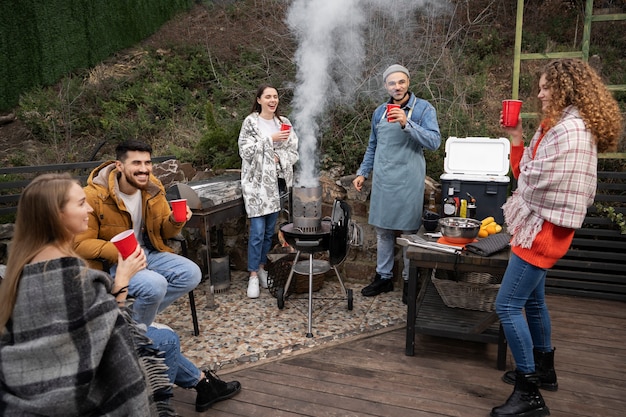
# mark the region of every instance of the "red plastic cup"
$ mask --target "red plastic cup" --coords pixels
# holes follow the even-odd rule
[[[387,104],[387,121],[390,122],[394,119],[390,119],[389,114],[390,111],[395,108],[400,108],[400,105],[396,104]]]
[[[136,237],[133,230],[129,229],[114,236],[111,241],[116,247],[122,256],[123,259],[125,259],[132,254],[135,250],[138,244]]]
[[[520,113],[522,104],[521,100],[510,100],[503,100],[502,105],[503,125],[507,127],[515,127],[518,123]]]
[[[173,217],[176,222],[181,222],[186,221],[187,215],[187,208],[186,199],[179,199],[170,201],[171,207],[172,207]]]
[[[289,131],[291,129],[291,125],[285,124],[287,123],[282,123],[280,129],[282,131]]]

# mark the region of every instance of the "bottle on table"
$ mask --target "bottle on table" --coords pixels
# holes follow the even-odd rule
[[[467,214],[467,206],[468,204],[466,199],[461,199],[460,204],[459,213],[459,217],[465,218],[468,217]]]
[[[476,199],[469,193],[467,193],[468,198],[467,209],[467,217],[470,218],[476,218],[476,209],[477,211]]]
[[[454,187],[448,187],[448,195],[443,201],[443,217],[453,217],[457,216],[457,206],[456,201],[454,197]]]

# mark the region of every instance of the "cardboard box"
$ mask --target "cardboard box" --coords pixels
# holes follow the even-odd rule
[[[444,173],[440,178],[442,186],[441,193],[443,198],[447,197],[450,186],[454,189],[454,196],[469,201],[468,193],[476,199],[476,219],[481,220],[492,215],[499,224],[503,224],[504,220],[501,207],[506,201],[508,194],[510,178],[508,176],[510,161],[510,141],[504,138],[469,137],[465,138],[449,137],[445,143]]]

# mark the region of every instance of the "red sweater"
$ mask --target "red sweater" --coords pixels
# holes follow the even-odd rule
[[[530,248],[526,249],[519,246],[513,246],[511,251],[525,261],[539,268],[548,269],[552,267],[561,258],[566,254],[572,242],[575,230],[554,225],[554,224],[544,220],[542,229],[537,235]],[[511,146],[511,166],[514,177],[518,178],[520,172],[519,165],[521,159],[524,151],[524,145]]]

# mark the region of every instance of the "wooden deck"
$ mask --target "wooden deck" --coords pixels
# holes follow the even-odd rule
[[[405,356],[405,331],[403,327],[358,340],[264,363],[252,367],[219,373],[224,380],[238,379],[242,384],[242,392],[232,399],[218,403],[205,413],[196,413],[193,406],[196,391],[175,389],[175,406],[178,413],[186,417],[200,416],[223,417],[244,416],[267,417],[300,416],[372,417],[441,416],[488,416],[492,407],[501,404],[511,392],[512,387],[500,381],[501,372],[496,369],[496,345],[475,343],[417,334],[415,357]],[[623,416],[626,409],[626,304],[618,301],[600,300],[551,294],[548,299],[553,321],[553,342],[556,349],[555,358],[559,384],[559,392],[542,392],[553,416],[567,417],[578,416]],[[509,351],[507,363],[512,368],[512,359]]]

